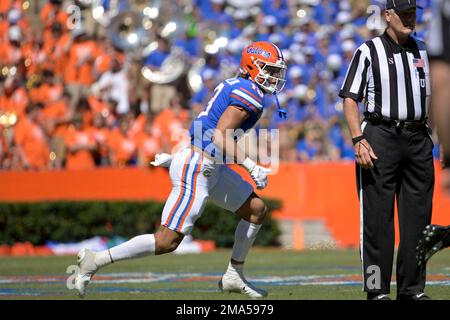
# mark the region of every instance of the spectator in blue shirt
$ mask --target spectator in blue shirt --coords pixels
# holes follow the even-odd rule
[[[289,24],[290,20],[290,16],[288,4],[286,0],[263,0],[262,5],[262,11],[263,15],[268,16],[268,15],[276,17],[276,24],[284,28]]]
[[[201,19],[204,21],[209,21],[217,24],[223,27],[224,26],[228,27],[233,25],[233,18],[229,14],[225,12],[224,7],[225,9],[225,0],[209,0],[210,4],[210,9],[206,11],[203,8]],[[206,8],[207,6],[203,7]]]
[[[144,63],[147,66],[151,69],[155,70],[160,68],[167,57],[169,56],[170,52],[169,47],[169,43],[167,39],[163,37],[158,37],[158,48],[153,51],[145,58]]]
[[[191,102],[193,117],[197,116],[204,108],[213,94],[214,89],[218,83],[218,78],[217,80],[218,75],[216,71],[212,69],[206,69],[201,73],[203,84],[202,88],[197,92],[194,95]]]
[[[175,40],[174,45],[179,47],[183,49],[184,52],[188,55],[190,59],[194,59],[195,60],[200,54],[201,46],[201,42],[197,34],[197,30],[193,28],[186,28],[182,38],[178,39]]]
[[[313,6],[310,6],[314,13],[314,18],[318,23],[320,25],[328,24],[332,24],[334,20],[339,8],[337,7],[339,6],[338,1],[331,0],[321,0],[323,1],[318,1],[318,3]]]
[[[312,159],[318,158],[323,155],[324,149],[323,143],[322,143],[316,128],[307,128],[303,138],[299,140],[296,147],[298,160],[303,161],[314,160]]]
[[[250,16],[250,12],[249,14],[248,10],[242,9],[238,9],[234,12],[233,16],[234,20],[235,23],[231,26],[229,34],[229,39],[234,39],[240,36],[247,23],[247,20]]]

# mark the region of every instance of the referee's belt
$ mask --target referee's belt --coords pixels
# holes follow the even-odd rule
[[[364,112],[364,120],[368,121],[373,125],[384,125],[388,127],[394,127],[397,129],[404,129],[408,131],[412,131],[414,132],[419,131],[425,128],[427,124],[427,118],[420,120],[403,120],[391,119],[381,115],[374,113]]]

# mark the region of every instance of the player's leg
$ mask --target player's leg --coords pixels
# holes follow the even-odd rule
[[[418,266],[416,260],[416,246],[420,239],[425,226],[431,223],[432,203],[434,184],[434,166],[432,152],[433,144],[426,130],[417,132],[406,132],[409,144],[408,145],[409,161],[402,164],[402,177],[398,195],[398,207],[399,221],[400,241],[397,256],[397,299],[404,299],[427,298],[422,294],[425,288],[426,272],[426,268]]]
[[[229,261],[233,264],[244,264],[247,255],[265,218],[267,211],[267,207],[261,198],[260,198],[253,192],[244,203],[236,212],[236,213],[241,219],[235,231],[235,242],[233,246],[231,260]]]
[[[75,285],[81,296],[84,296],[87,285],[93,276],[101,267],[118,261],[150,255],[162,254],[174,251],[181,242],[185,234],[189,233],[195,221],[202,212],[207,198],[207,188],[201,182],[202,176],[199,174],[201,165],[201,155],[193,152],[188,148],[175,156],[170,167],[170,174],[173,186],[172,191],[165,205],[162,215],[162,224],[158,231],[154,234],[146,234],[137,236],[121,244],[110,249],[95,253],[84,248],[78,255],[78,262],[80,271],[75,281]]]
[[[253,192],[247,200],[236,212],[241,218],[235,230],[235,238],[232,250],[231,258],[229,262],[228,267],[219,285],[225,291],[243,293],[253,298],[261,298],[268,295],[267,291],[257,288],[246,280],[244,276],[244,264],[247,256],[254,242],[266,215],[267,208],[263,201]]]
[[[182,166],[178,163],[179,159],[175,158],[171,167],[171,174],[173,189],[163,209],[161,226],[155,234],[138,236],[124,243],[109,250],[109,255],[113,262],[126,259],[152,254],[158,255],[172,252],[176,249],[183,239],[185,235],[190,233],[195,222],[202,213],[207,200],[208,194],[204,178],[200,173],[202,164],[201,155],[188,149],[181,158],[185,158]],[[105,258],[108,256],[105,252]]]
[[[241,218],[235,232],[235,241],[233,246],[231,258],[227,269],[218,285],[223,291],[240,293],[245,294],[253,298],[259,298],[267,296],[267,292],[261,289],[255,287],[245,279],[243,272],[245,260],[261,226],[266,214],[267,209],[264,203],[253,191],[253,187],[242,179],[236,172],[225,166],[222,166],[219,181],[216,186],[209,191],[211,201],[228,210],[237,213]]]
[[[96,265],[99,267],[119,261],[151,255],[159,255],[171,252],[175,250],[184,238],[183,234],[172,230],[163,225],[153,234],[146,234],[137,236],[121,244],[109,249],[97,253],[95,258]]]

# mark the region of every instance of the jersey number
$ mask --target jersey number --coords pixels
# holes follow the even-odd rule
[[[199,114],[198,117],[207,116],[214,102],[217,98],[220,93],[224,87],[224,84],[222,83],[215,88],[213,97],[210,99],[206,107],[206,109]]]

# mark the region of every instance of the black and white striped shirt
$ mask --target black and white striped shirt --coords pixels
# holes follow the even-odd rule
[[[411,36],[403,46],[396,43],[385,31],[384,34],[362,44],[355,52],[339,94],[343,98],[348,97],[360,102],[364,99],[365,111],[377,113],[387,118],[395,120],[421,120],[427,117],[428,111],[430,91],[429,64],[425,44],[421,41]]]

